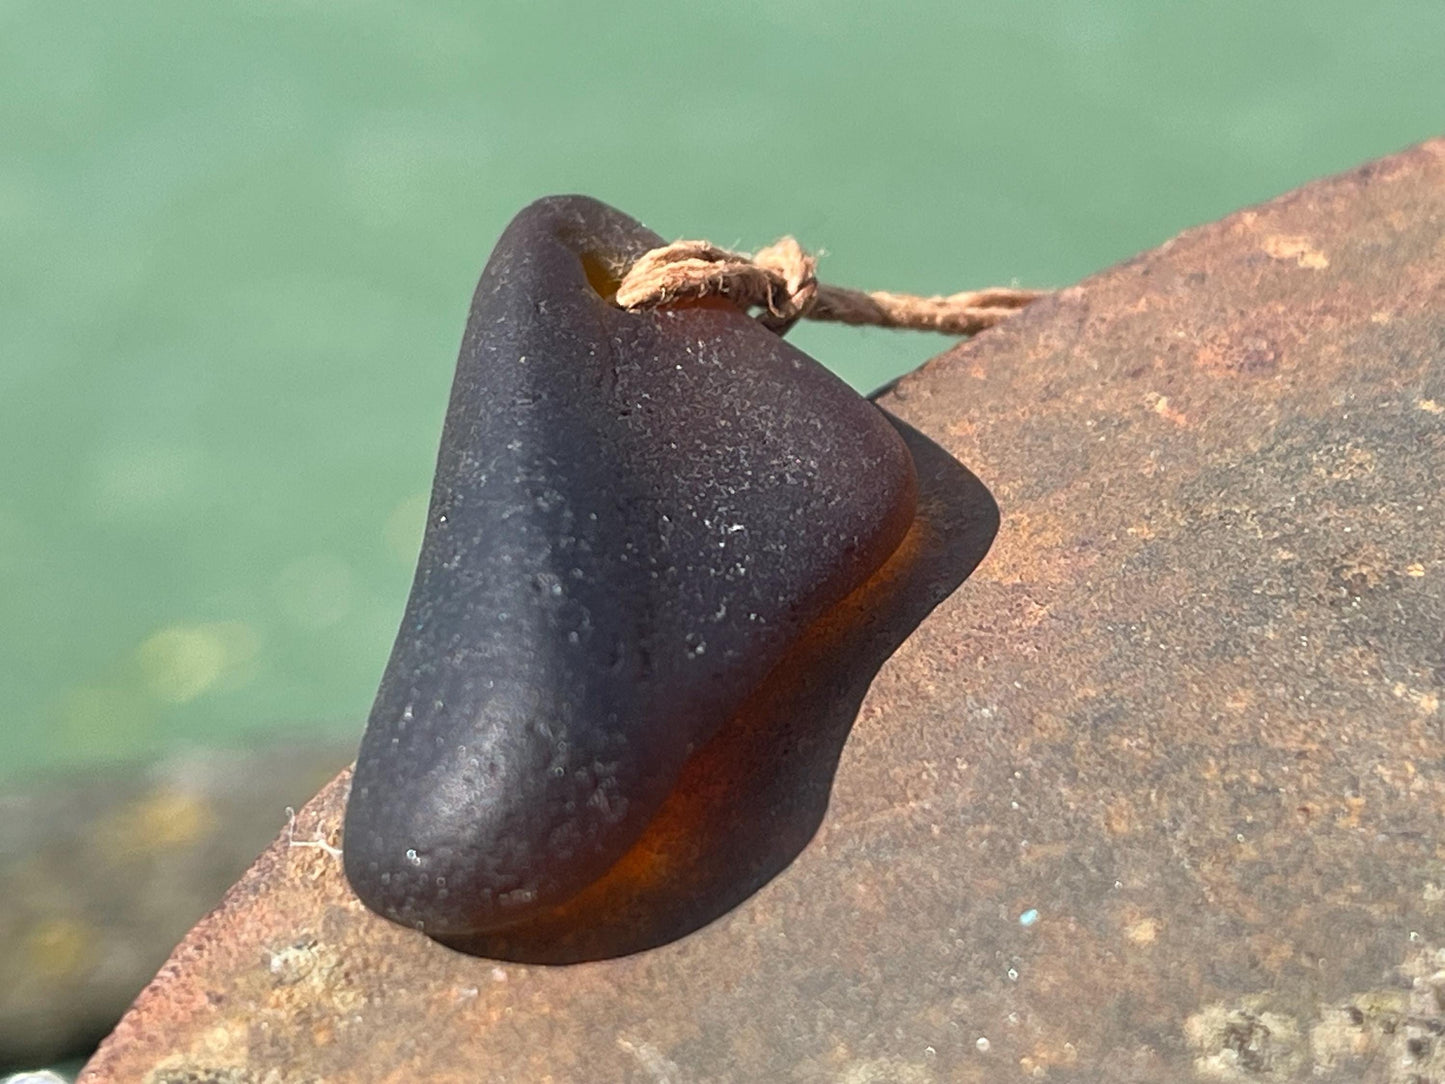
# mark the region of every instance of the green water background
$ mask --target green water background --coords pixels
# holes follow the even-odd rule
[[[359,732],[406,598],[457,341],[477,272],[508,217],[539,194],[580,190],[610,201],[666,234],[754,247],[788,231],[825,252],[824,277],[843,284],[935,293],[1005,282],[1061,286],[1218,215],[1445,130],[1445,4],[1416,2],[958,3],[501,4],[334,0],[79,3],[0,0],[0,696],[5,711],[0,777],[302,727]],[[913,367],[948,344],[939,337],[804,326],[793,338],[863,390]]]

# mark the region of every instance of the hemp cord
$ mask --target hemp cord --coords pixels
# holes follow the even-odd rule
[[[623,277],[616,292],[616,304],[628,310],[654,308],[682,300],[723,297],[746,308],[761,307],[760,322],[781,336],[800,318],[849,324],[942,332],[946,334],[971,335],[999,323],[1048,291],[996,288],[931,297],[885,292],[865,292],[818,283],[815,259],[790,236],[752,254],[733,252],[703,241],[681,240],[641,255]]]

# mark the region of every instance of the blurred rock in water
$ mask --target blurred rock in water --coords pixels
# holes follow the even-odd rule
[[[153,764],[103,769],[0,787],[0,1072],[83,1052],[107,1032],[188,928],[218,902],[230,884],[287,823],[287,806],[299,806],[354,753],[352,742],[336,741],[253,750],[193,750]]]

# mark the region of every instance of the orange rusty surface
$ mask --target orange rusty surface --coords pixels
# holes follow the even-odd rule
[[[349,894],[335,857],[311,841],[337,841],[346,780],[329,785],[178,950],[82,1075],[84,1082],[583,1081],[1435,1080],[1445,1067],[1445,503],[1445,141],[1435,141],[1206,226],[1044,301],[908,376],[880,402],[912,428],[925,513],[913,565],[842,638],[772,697],[716,762],[735,774],[684,821],[716,823],[721,840],[677,849],[681,881],[714,903],[672,928],[667,893],[599,907],[600,942],[580,917],[461,954],[368,915]],[[643,927],[656,947],[608,959]],[[987,549],[979,568],[917,624]]]

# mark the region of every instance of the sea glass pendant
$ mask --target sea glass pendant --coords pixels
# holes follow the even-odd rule
[[[725,301],[626,313],[610,297],[627,265],[663,240],[614,209],[585,197],[555,197],[526,207],[507,228],[481,277],[463,336],[414,583],[357,759],[345,825],[344,868],[360,899],[384,916],[440,937],[479,933],[522,922],[570,898],[602,875],[636,840],[673,786],[687,757],[711,737],[805,631],[872,574],[899,544],[914,517],[915,483],[909,452],[879,410],[816,362]]]

